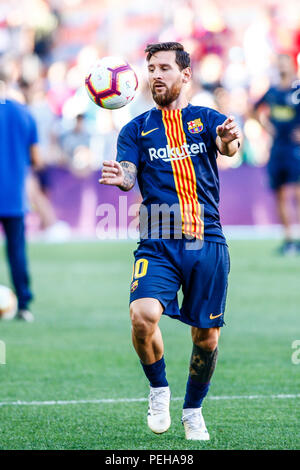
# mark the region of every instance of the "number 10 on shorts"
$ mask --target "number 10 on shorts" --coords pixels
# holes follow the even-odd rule
[[[147,272],[148,266],[148,260],[143,258],[141,258],[135,262],[133,268],[132,279],[130,280],[137,279],[138,279],[145,276]]]

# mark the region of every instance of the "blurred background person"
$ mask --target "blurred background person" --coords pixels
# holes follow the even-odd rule
[[[90,145],[91,135],[86,124],[84,114],[79,113],[74,118],[70,128],[62,132],[58,139],[62,152],[63,159],[70,169],[74,170],[74,171],[89,167],[89,161],[91,158],[89,148],[90,150]]]
[[[270,186],[275,194],[279,217],[284,229],[284,241],[278,251],[282,254],[291,254],[300,252],[300,240],[295,239],[292,228],[294,221],[300,226],[300,101],[299,96],[300,84],[296,80],[296,74],[295,65],[291,56],[287,54],[279,54],[277,60],[278,82],[272,86],[268,90],[255,105],[255,113],[260,123],[272,137],[272,145],[267,170]],[[299,233],[295,236],[300,237]]]
[[[39,147],[40,157],[42,161],[42,167],[38,169],[32,168],[28,175],[26,184],[29,202],[32,210],[39,216],[39,228],[42,233],[43,240],[54,241],[63,241],[68,239],[70,235],[70,229],[66,221],[58,220],[55,209],[52,203],[50,194],[53,186],[53,182],[51,176],[51,168],[52,164],[61,165],[61,152],[56,142],[55,130],[57,126],[57,119],[50,107],[45,95],[44,85],[41,78],[31,84],[21,76],[18,82],[18,86],[37,124],[39,139]]]
[[[0,221],[4,230],[6,241],[6,254],[9,265],[11,277],[18,301],[18,309],[16,318],[30,322],[34,320],[33,314],[28,309],[29,304],[33,297],[30,286],[30,279],[26,251],[25,228],[25,215],[28,209],[26,198],[26,179],[30,163],[36,168],[41,168],[41,161],[38,148],[37,126],[26,105],[9,98],[9,93],[5,94],[4,87],[8,85],[8,77],[2,71],[0,77],[3,95],[0,108]]]

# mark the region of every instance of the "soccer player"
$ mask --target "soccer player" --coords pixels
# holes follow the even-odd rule
[[[182,416],[186,438],[196,440],[208,440],[209,436],[202,414],[202,402],[208,391],[217,360],[220,327],[224,324],[224,314],[229,266],[229,256],[225,238],[220,225],[218,209],[219,195],[219,183],[216,159],[217,151],[232,157],[239,148],[240,133],[232,116],[228,118],[212,109],[189,104],[186,93],[187,86],[191,78],[190,57],[181,44],[174,42],[150,44],[146,47],[149,84],[156,106],[135,118],[122,128],[118,138],[117,161],[104,161],[100,183],[118,186],[121,190],[128,191],[133,187],[137,178],[143,198],[140,228],[141,241],[136,252],[130,298],[130,312],[132,327],[132,341],[150,385],[148,426],[155,433],[164,433],[171,424],[169,409],[170,390],[166,375],[164,356],[164,346],[159,324],[162,313],[191,326],[192,350]],[[177,293],[181,286],[184,296],[181,309],[178,304]],[[170,208],[171,229],[164,220],[166,208]],[[160,218],[156,216],[163,204],[164,209]]]
[[[279,82],[277,86],[272,86],[255,105],[255,116],[272,137],[273,141],[267,168],[270,187],[274,190],[279,217],[284,230],[284,241],[278,251],[282,254],[293,254],[300,251],[300,243],[295,240],[292,231],[292,208],[290,202],[290,197],[295,201],[297,221],[300,225],[300,95],[299,82],[297,86],[295,69],[292,58],[286,54],[279,54],[278,59]]]

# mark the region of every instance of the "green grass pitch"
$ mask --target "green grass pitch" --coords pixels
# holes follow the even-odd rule
[[[31,308],[37,318],[34,324],[27,324],[14,321],[0,323],[0,339],[6,343],[6,364],[0,366],[0,449],[147,449],[151,450],[214,449],[299,449],[299,403],[300,365],[292,363],[292,343],[300,338],[299,323],[300,301],[300,258],[280,258],[273,254],[277,241],[230,241],[229,245],[231,256],[231,270],[225,321],[220,340],[219,358],[209,395],[203,404],[203,413],[212,439],[208,442],[185,441],[180,419],[191,348],[189,327],[175,320],[163,317],[161,323],[165,344],[165,354],[168,378],[174,399],[171,403],[172,426],[168,432],[158,437],[151,432],[146,425],[147,401],[117,401],[121,399],[147,398],[148,386],[131,343],[130,326],[128,311],[128,293],[135,242],[105,242],[46,245],[32,242],[28,248],[33,288],[36,298]],[[0,283],[8,284],[8,277],[2,244],[0,248]],[[68,402],[63,404],[8,404],[16,401],[31,402],[59,401]],[[91,403],[87,401],[109,399],[109,402]]]

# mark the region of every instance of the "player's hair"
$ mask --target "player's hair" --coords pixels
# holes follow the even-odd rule
[[[179,67],[180,71],[190,66],[190,57],[189,53],[185,51],[183,45],[177,42],[162,42],[160,43],[152,44],[148,44],[144,52],[147,53],[146,59],[149,63],[149,61],[154,54],[160,51],[175,51],[176,55],[175,61]]]

